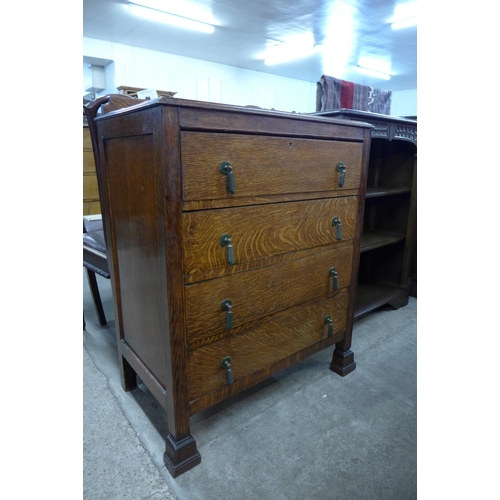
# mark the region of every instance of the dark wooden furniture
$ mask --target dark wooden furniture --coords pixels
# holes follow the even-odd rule
[[[411,289],[416,297],[416,218],[417,196],[417,121],[403,118],[346,109],[313,113],[318,116],[355,120],[361,120],[373,124],[370,158],[367,180],[364,226],[360,262],[358,289],[356,298],[355,319],[360,318],[376,308],[388,304],[396,309],[407,304]]]
[[[115,305],[115,318],[123,388],[127,391],[135,387],[137,374],[166,411],[169,432],[166,438],[165,465],[174,477],[198,464],[202,460],[190,431],[190,416],[250,387],[319,350],[335,344],[330,369],[344,377],[355,368],[354,355],[350,350],[371,128],[368,124],[163,97],[96,117],[99,155],[98,175]]]
[[[114,96],[111,103],[111,96],[106,94],[83,106],[83,112],[88,124],[84,125],[83,142],[83,150],[84,178],[83,188],[84,192],[84,215],[101,214],[96,170],[96,166],[99,162],[99,156],[96,132],[95,119],[98,113],[104,113],[136,104],[143,101],[119,95]],[[96,274],[110,280],[107,256],[107,249],[102,220],[88,220],[84,216],[83,223],[83,265],[86,270],[89,287],[99,322],[103,327],[107,323],[99,291]],[[86,193],[91,185],[91,194],[94,198],[90,204],[86,205]],[[86,326],[84,317],[83,328]],[[85,180],[90,177],[92,181]]]
[[[83,265],[86,270],[90,290],[100,325],[105,326],[107,323],[99,291],[96,274],[108,279],[110,278],[107,257],[107,252],[101,220],[89,221],[84,218],[83,223]],[[84,321],[84,329],[85,327],[85,319]]]

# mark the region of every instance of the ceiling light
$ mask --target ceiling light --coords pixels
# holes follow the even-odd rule
[[[130,12],[142,17],[155,21],[163,22],[174,26],[208,33],[214,33],[214,26],[210,24],[200,21],[167,12],[153,8],[140,5],[130,2],[128,5]]]
[[[408,18],[392,22],[391,25],[392,29],[401,29],[414,26],[417,24],[417,16],[413,16]]]
[[[391,75],[378,71],[358,65],[357,64],[356,68],[359,72],[364,74],[370,76],[386,80],[390,80],[391,79]]]

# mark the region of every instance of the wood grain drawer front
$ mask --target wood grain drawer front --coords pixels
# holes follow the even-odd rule
[[[232,334],[267,316],[306,302],[323,299],[334,293],[334,277],[330,277],[330,269],[334,267],[338,275],[337,282],[339,290],[349,286],[351,282],[353,247],[349,246],[310,255],[296,260],[193,284],[185,286],[187,333],[188,345],[192,340],[219,334]],[[230,300],[232,308],[232,328],[227,327],[227,311],[222,308],[224,300]]]
[[[183,132],[181,141],[183,172],[182,180],[184,201],[205,200],[297,193],[320,192],[325,191],[340,192],[344,189],[359,189],[362,160],[362,143],[280,137],[194,132]],[[232,166],[236,189],[233,195],[228,193],[228,176],[221,173],[220,166],[221,162],[229,162]],[[342,174],[336,170],[339,162],[345,164],[346,172],[343,187],[339,186]]]
[[[263,369],[270,367],[275,363],[326,338],[328,334],[328,327],[325,323],[325,317],[330,316],[333,321],[333,336],[343,331],[346,325],[348,294],[348,290],[343,290],[327,300],[305,307],[300,307],[256,326],[240,334],[201,347],[188,353],[188,382],[189,400],[191,401],[227,385],[226,373],[221,367],[221,360],[227,356],[231,357],[233,377],[235,381]]]
[[[336,198],[233,208],[188,212],[183,214],[183,237],[186,275],[193,275],[203,271],[241,264],[285,253],[353,240],[355,235],[358,197],[342,197]],[[221,241],[222,235],[229,235],[232,246],[232,257]]]

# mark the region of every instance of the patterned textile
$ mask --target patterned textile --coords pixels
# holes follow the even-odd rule
[[[378,89],[368,86],[334,78],[334,77],[323,75],[317,85],[317,111],[323,111],[344,108],[383,114],[389,115],[390,111],[392,95],[392,90],[386,90]]]

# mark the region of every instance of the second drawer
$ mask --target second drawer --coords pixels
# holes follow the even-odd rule
[[[233,208],[187,212],[182,215],[185,268],[185,274],[191,276],[207,270],[233,266],[290,252],[352,240],[355,234],[358,198],[352,196],[345,197]],[[223,240],[230,239],[230,246]]]

